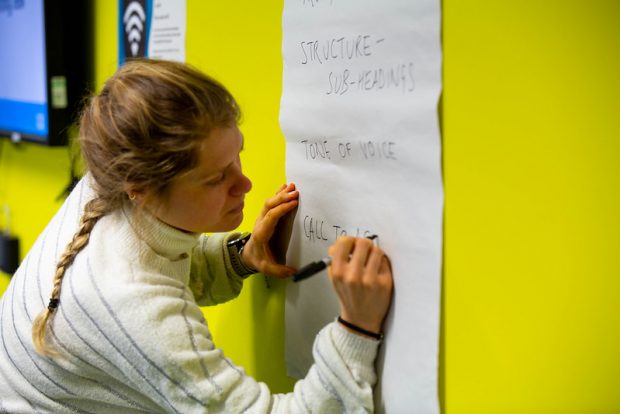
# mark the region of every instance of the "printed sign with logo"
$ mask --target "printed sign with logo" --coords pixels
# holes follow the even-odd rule
[[[119,0],[119,18],[118,22],[119,38],[119,64],[123,64],[127,59],[142,57],[146,57],[179,61],[185,61],[186,15],[186,0]]]

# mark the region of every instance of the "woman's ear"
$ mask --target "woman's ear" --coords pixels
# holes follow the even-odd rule
[[[144,201],[144,191],[131,184],[127,183],[123,186],[123,190],[126,194],[129,200],[133,203],[139,205]]]

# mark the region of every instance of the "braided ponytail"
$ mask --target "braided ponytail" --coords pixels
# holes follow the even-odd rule
[[[33,323],[32,334],[32,338],[36,351],[40,354],[51,357],[59,354],[49,347],[46,340],[46,329],[49,321],[53,315],[59,303],[62,280],[68,268],[73,262],[76,256],[88,243],[92,229],[98,220],[107,212],[106,203],[98,198],[90,200],[85,206],[85,209],[80,221],[79,229],[74,235],[72,240],[68,244],[57,265],[49,304],[35,319]]]

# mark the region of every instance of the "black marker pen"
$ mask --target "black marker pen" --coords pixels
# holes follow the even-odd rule
[[[326,256],[326,257],[318,261],[313,262],[303,267],[297,272],[293,276],[293,281],[298,282],[302,280],[310,277],[318,273],[326,268],[331,264],[332,260],[332,256]],[[366,238],[373,240],[378,237],[376,235],[371,235]]]

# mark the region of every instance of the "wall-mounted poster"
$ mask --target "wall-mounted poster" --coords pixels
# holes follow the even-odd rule
[[[186,38],[186,0],[119,0],[119,19],[118,23],[119,35],[119,64],[123,64],[125,60],[138,57],[145,57],[185,62]]]

